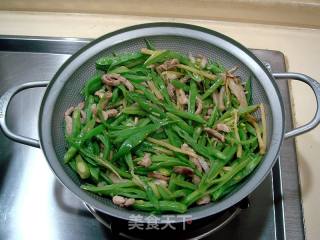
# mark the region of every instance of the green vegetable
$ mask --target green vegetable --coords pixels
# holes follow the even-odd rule
[[[251,105],[252,103],[252,76],[250,76],[250,77],[246,82],[245,86],[246,92],[246,99],[248,104]]]
[[[182,111],[177,109],[170,106],[165,106],[166,110],[173,114],[174,114],[182,118],[187,119],[194,121],[198,123],[205,123],[205,120],[201,117],[198,115],[196,115],[192,113]]]
[[[195,81],[191,81],[189,95],[188,108],[188,112],[193,113],[195,112],[196,98],[198,94],[197,83],[196,85]]]
[[[207,195],[211,196],[211,202],[218,201],[241,185],[257,167],[264,157],[260,147],[268,145],[257,120],[253,114],[258,108],[263,109],[263,105],[252,103],[252,76],[246,81],[244,92],[249,106],[241,107],[237,97],[230,93],[226,78],[233,78],[240,82],[237,76],[220,64],[209,59],[205,67],[201,63],[201,57],[197,57],[194,61],[183,54],[172,50],[157,50],[149,40],[145,39],[147,47],[138,52],[113,54],[99,58],[96,62],[97,73],[85,83],[81,93],[85,102],[83,110],[76,106],[72,114],[72,133],[64,138],[67,146],[63,161],[81,178],[83,190],[107,198],[121,196],[132,204],[122,206],[156,214],[169,213],[184,213],[200,199]],[[223,86],[226,92],[222,97],[224,109],[217,102],[215,92],[220,92]],[[115,75],[111,82],[102,82],[102,73]],[[111,98],[96,96],[96,91],[113,93]],[[261,122],[265,124],[265,115],[261,114]],[[174,72],[174,77],[162,72]]]
[[[132,149],[141,143],[147,136],[161,127],[161,125],[157,124],[149,124],[141,131],[135,134],[130,136],[127,140],[124,141],[117,152],[114,157],[114,161],[115,160],[121,157],[130,152],[131,148]]]
[[[190,89],[190,87],[184,83],[180,81],[176,80],[172,80],[171,82],[173,86],[175,86],[177,88],[181,89],[185,91],[189,91]]]
[[[220,87],[223,83],[224,82],[222,78],[217,78],[219,79],[216,79],[214,83],[211,85],[209,89],[205,91],[206,92],[202,95],[201,99],[202,97],[202,101],[203,100],[210,96],[214,92],[219,88],[217,87]]]
[[[111,149],[111,143],[108,135],[105,132],[101,135],[97,135],[97,138],[102,142],[104,146],[103,155],[103,159],[108,160],[109,160],[109,157]]]
[[[79,175],[82,179],[85,179],[90,177],[90,171],[88,166],[85,161],[84,161],[80,155],[79,154],[76,158],[76,169]]]
[[[72,122],[72,132],[71,136],[75,137],[79,135],[80,133],[81,128],[80,113],[80,109],[76,108],[73,113],[72,116],[73,121]]]
[[[156,50],[158,51],[153,51],[152,55],[145,61],[144,65],[148,65],[156,63],[163,62],[170,59],[177,59],[182,63],[188,65],[190,64],[190,62],[187,56],[184,55],[177,52],[172,51],[168,50]]]
[[[82,90],[85,97],[86,100],[90,95],[94,93],[102,87],[102,84],[101,75],[96,75],[94,76],[86,82],[84,89]]]
[[[217,63],[211,63],[207,64],[207,69],[213,73],[215,74],[219,74],[224,72],[225,70],[223,66]]]
[[[137,202],[136,200],[133,206],[133,207],[138,210],[147,211],[151,212],[155,210],[158,210],[161,212],[170,212],[185,213],[187,210],[186,206],[184,204],[174,201],[159,201],[159,208],[157,209],[155,209],[152,203],[151,202],[147,202],[142,200],[138,200]]]

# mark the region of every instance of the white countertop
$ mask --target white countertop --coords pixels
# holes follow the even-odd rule
[[[320,29],[300,28],[253,24],[229,22],[202,20],[193,20],[187,19],[134,16],[108,15],[47,13],[13,12],[0,11],[0,34],[7,35],[50,36],[95,38],[111,31],[127,26],[146,22],[165,21],[189,23],[209,28],[227,35],[233,38],[249,48],[255,48],[279,50],[285,54],[289,71],[304,73],[316,79],[320,80],[320,69],[319,65],[320,47]],[[320,163],[319,159],[320,135],[320,126],[312,131],[296,138],[298,159],[307,238],[312,240],[317,239],[320,235],[320,209],[317,204],[320,199],[320,191],[318,185],[320,182]],[[316,107],[314,97],[311,91],[308,87],[301,83],[295,82],[290,85],[295,123],[299,126],[312,118]]]

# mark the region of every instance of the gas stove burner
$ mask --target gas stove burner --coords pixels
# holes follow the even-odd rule
[[[153,228],[148,228],[149,224],[136,223],[139,228],[133,228],[133,223],[113,218],[99,211],[84,203],[86,207],[96,219],[108,229],[112,236],[122,239],[138,240],[139,239],[165,239],[169,237],[172,239],[185,239],[202,239],[216,232],[221,229],[234,219],[242,210],[249,207],[249,199],[247,197],[234,206],[220,213],[213,216],[195,221],[186,221],[185,223],[177,225],[170,224],[166,225],[156,225],[153,223]],[[152,217],[156,216],[150,215]]]

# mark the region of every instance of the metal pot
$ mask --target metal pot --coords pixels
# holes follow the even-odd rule
[[[276,160],[282,143],[285,138],[293,137],[311,130],[319,124],[320,118],[320,111],[318,107],[314,117],[308,124],[285,133],[284,122],[285,117],[283,103],[274,79],[295,79],[304,82],[310,86],[315,94],[318,106],[320,102],[320,84],[308,76],[298,73],[270,73],[263,63],[246,48],[234,40],[215,31],[191,25],[172,23],[153,23],[129,27],[105,35],[95,40],[80,50],[66,61],[58,71],[50,82],[37,82],[27,83],[10,89],[0,98],[0,125],[5,135],[15,141],[42,149],[50,166],[57,177],[66,187],[82,200],[93,208],[113,217],[128,220],[132,214],[149,215],[144,213],[117,207],[108,199],[84,191],[80,189],[81,180],[69,167],[62,162],[66,147],[63,131],[63,113],[68,107],[81,101],[80,91],[85,82],[95,71],[95,61],[101,56],[115,52],[129,51],[136,51],[143,47],[145,38],[152,40],[158,48],[175,50],[186,53],[191,52],[204,55],[211,59],[218,61],[227,67],[239,66],[238,73],[242,79],[247,79],[251,74],[253,78],[253,96],[254,102],[264,103],[266,107],[268,136],[267,152],[262,162],[250,177],[225,198],[216,203],[191,208],[187,213],[192,216],[192,220],[199,220],[221,212],[240,201],[252,192],[264,179],[268,174]],[[15,134],[6,125],[6,113],[10,100],[19,92],[25,89],[47,86],[45,94],[42,100],[39,116],[39,140],[33,139]],[[177,215],[172,218],[165,217],[160,215],[160,222],[168,222],[178,223],[184,220]]]

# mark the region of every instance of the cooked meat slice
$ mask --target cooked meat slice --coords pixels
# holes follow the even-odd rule
[[[66,133],[68,136],[71,135],[72,131],[72,123],[73,121],[71,116],[67,115],[66,117],[65,115],[65,129]]]
[[[128,207],[134,204],[135,200],[136,199],[131,198],[127,198],[120,196],[117,195],[113,197],[112,200],[115,205],[117,205],[121,207]]]
[[[165,61],[165,62],[157,67],[160,72],[165,71],[167,71],[173,69],[177,66],[178,63],[179,65],[179,60],[177,59],[172,59]]]
[[[216,130],[209,128],[204,128],[204,129],[206,132],[220,141],[223,142],[225,141],[225,139],[224,135],[220,133]]]
[[[247,106],[247,102],[244,89],[241,83],[237,83],[235,79],[231,78],[229,78],[229,82],[228,86],[232,94],[235,95],[240,104],[241,107],[245,107]]]
[[[128,198],[128,200],[127,198],[124,204],[125,207],[128,207],[134,204],[135,203],[135,199],[132,198]]]
[[[216,129],[219,131],[222,131],[227,133],[230,132],[230,128],[225,124],[223,123],[219,123],[216,125]]]
[[[197,108],[195,112],[196,115],[197,113],[197,115],[201,114],[203,108],[203,104],[201,99],[197,96],[196,98],[196,102]]]
[[[210,203],[210,196],[208,195],[206,195],[204,196],[195,203],[198,205],[204,205]]]
[[[113,73],[109,73],[111,74],[104,74],[102,77],[102,82],[108,86],[117,86],[122,83],[122,84],[126,86],[129,91],[133,91],[134,90],[134,86],[132,85],[130,81],[123,77],[119,74]]]
[[[138,165],[146,167],[149,167],[152,163],[150,156],[150,153],[145,153],[142,160],[138,162]]]
[[[154,172],[150,172],[149,174],[148,172],[148,177],[153,178],[159,179],[161,180],[168,181],[169,179],[170,178],[159,173]]]
[[[194,174],[194,172],[192,168],[183,166],[175,166],[173,169],[174,172],[180,174],[189,176],[193,176]]]
[[[65,112],[64,115],[66,116],[70,116],[73,112],[75,108],[76,107],[71,106],[73,107],[68,108]]]
[[[199,176],[195,175],[193,175],[192,178],[192,183],[196,184],[197,185],[200,183],[201,179]]]
[[[181,105],[182,106],[188,104],[188,98],[186,96],[185,92],[181,89],[176,89],[177,101],[177,103]]]
[[[225,91],[225,87],[221,87],[219,94],[218,102],[218,106],[219,110],[223,111],[224,109],[225,111],[224,99]]]
[[[173,98],[174,100],[175,94],[175,87],[170,83],[167,84],[167,89],[168,93],[172,100]]]
[[[104,120],[106,120],[112,117],[114,117],[118,114],[118,110],[116,109],[108,109],[110,110],[102,111],[102,113]]]

